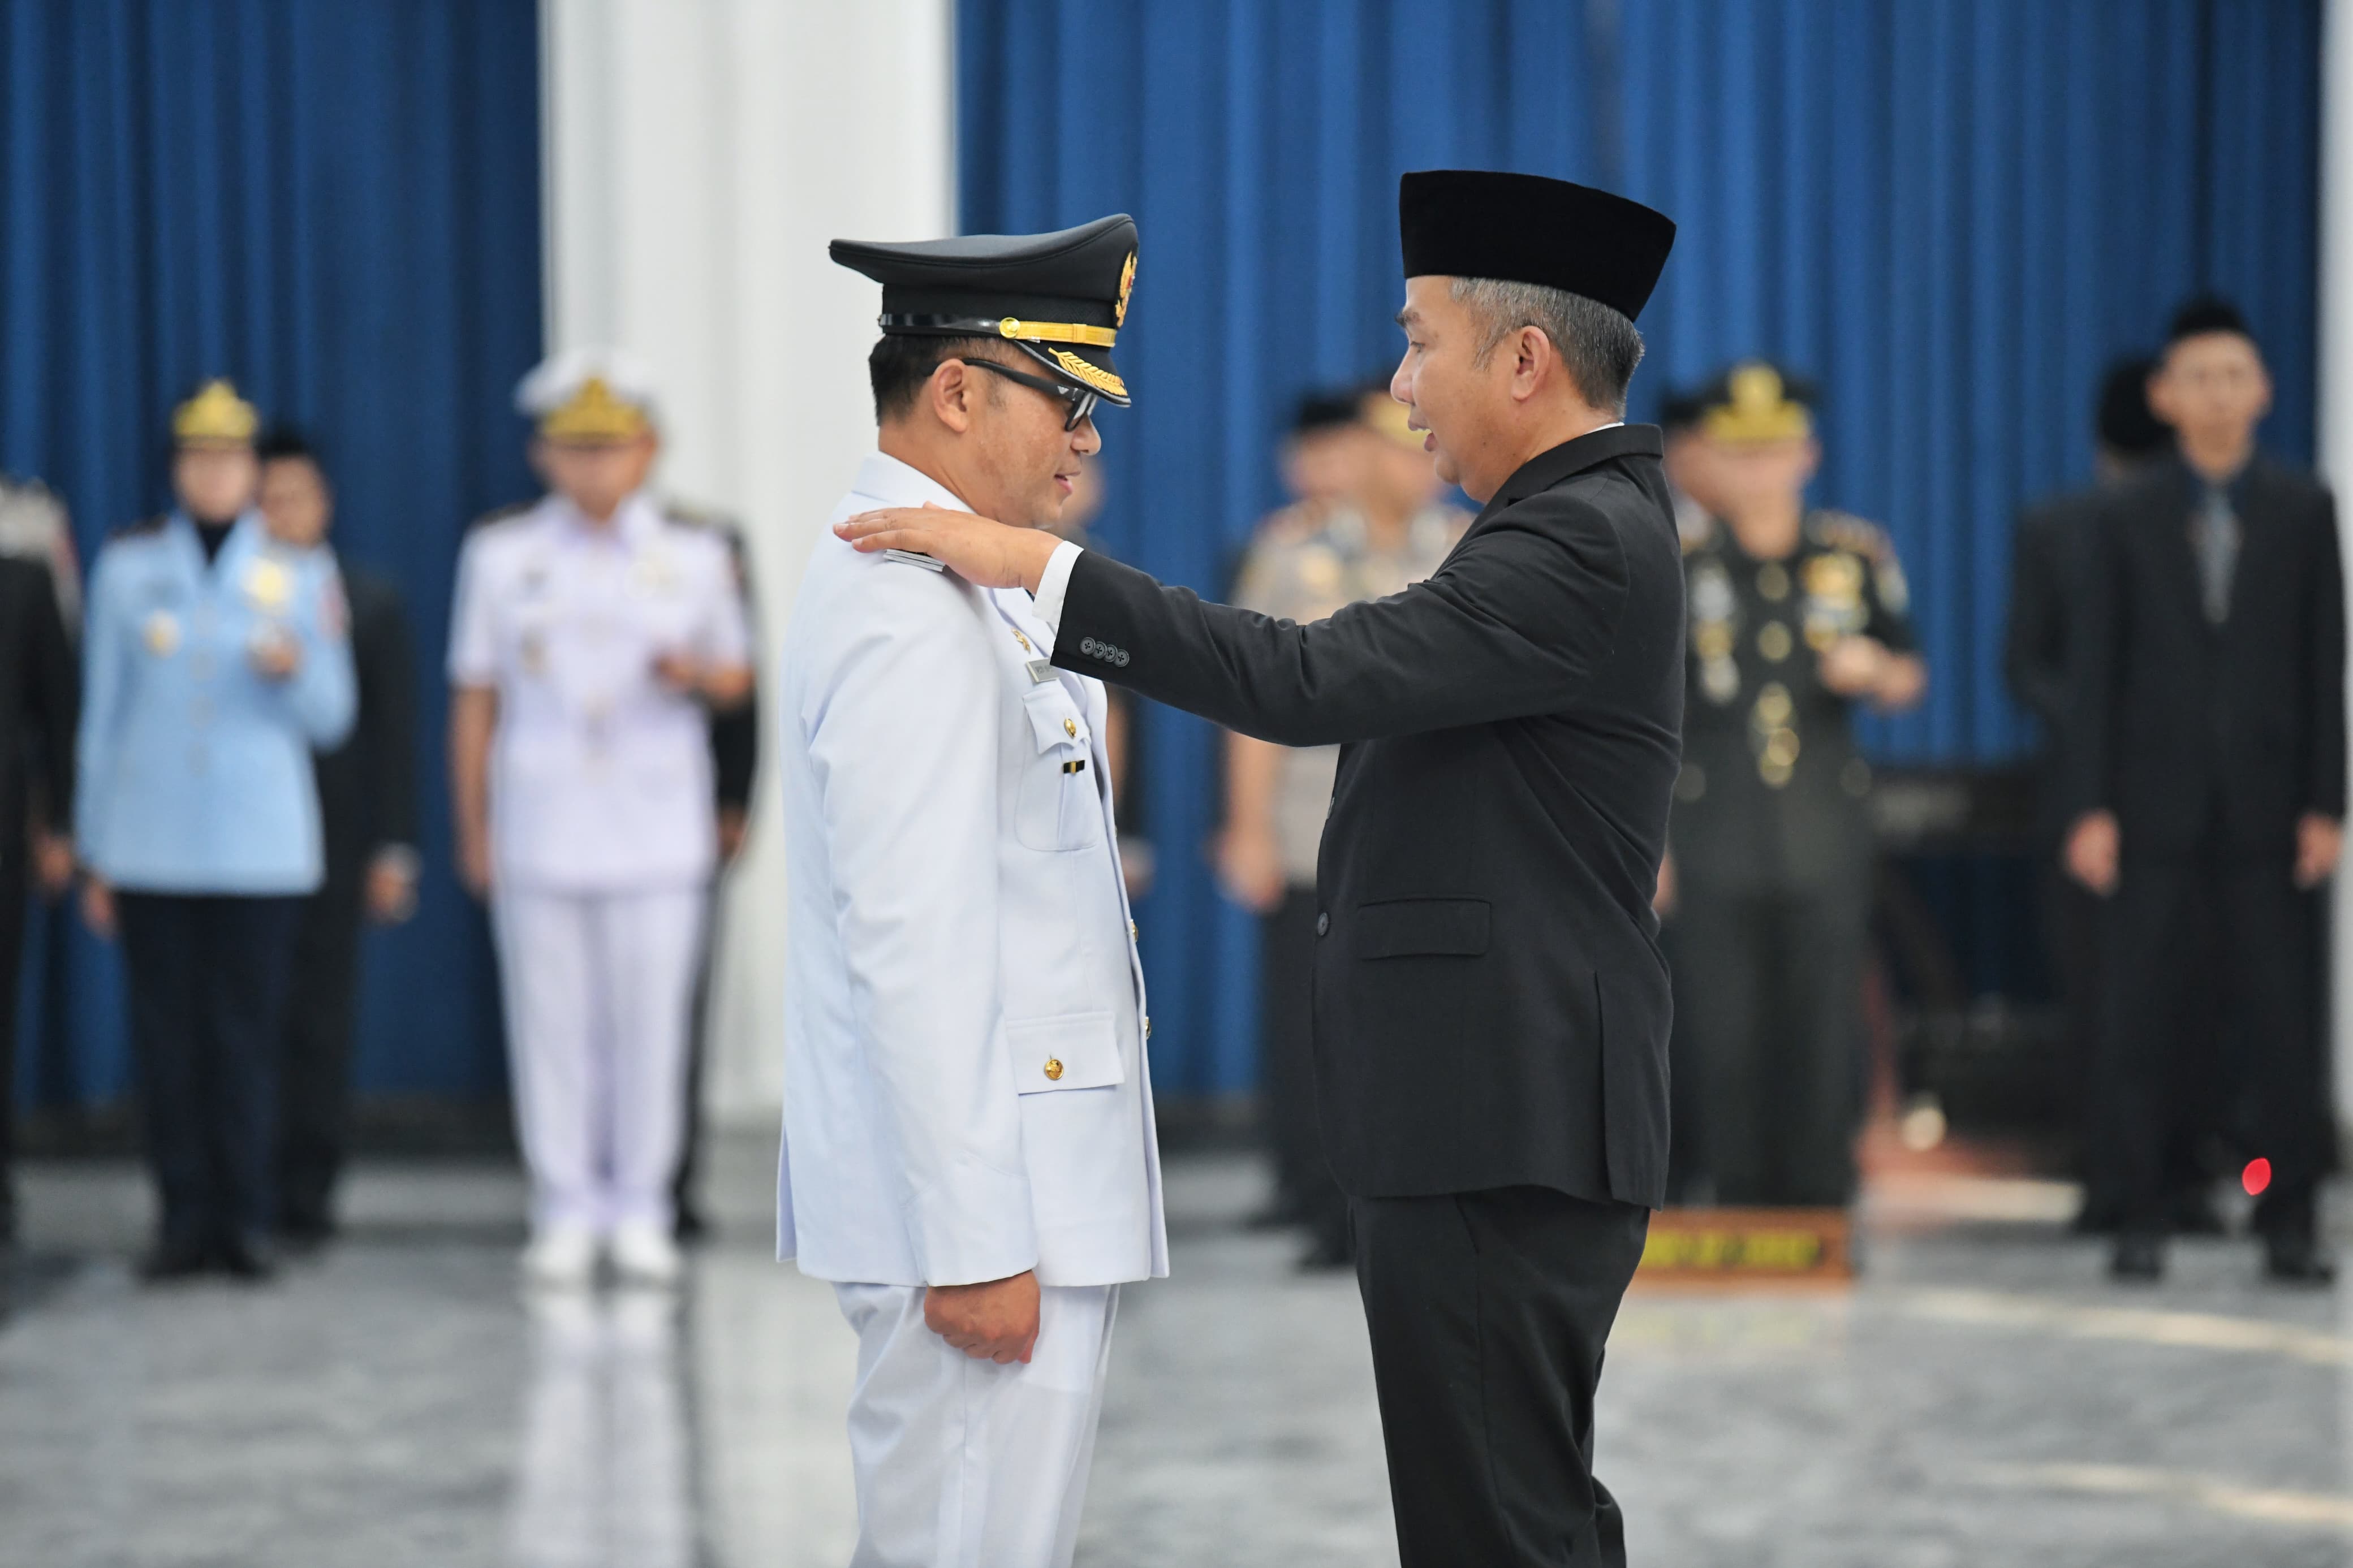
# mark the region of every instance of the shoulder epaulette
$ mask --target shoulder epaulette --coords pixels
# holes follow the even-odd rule
[[[1824,510],[1816,512],[1810,521],[1810,530],[1818,541],[1834,548],[1849,551],[1877,560],[1894,555],[1893,541],[1883,526],[1843,511]]]
[[[666,521],[685,528],[712,531],[726,537],[739,536],[742,531],[737,521],[725,513],[673,501],[665,501],[659,509]]]
[[[512,521],[534,510],[538,503],[526,501],[501,507],[477,516],[468,525],[468,531],[485,529]]]

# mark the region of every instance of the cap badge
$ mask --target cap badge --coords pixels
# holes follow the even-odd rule
[[[1138,256],[1132,250],[1124,262],[1121,277],[1114,314],[1114,326],[1124,326],[1124,320],[1136,275]]]
[[[585,378],[574,395],[543,415],[539,426],[540,435],[551,440],[589,443],[630,441],[646,433],[651,426],[643,408],[617,395],[606,379],[593,375]]]
[[[1704,420],[1706,434],[1715,438],[1736,443],[1765,443],[1804,438],[1811,433],[1811,418],[1804,404],[1789,399],[1781,375],[1769,364],[1752,362],[1736,366],[1726,378],[1726,402],[1708,410]]]

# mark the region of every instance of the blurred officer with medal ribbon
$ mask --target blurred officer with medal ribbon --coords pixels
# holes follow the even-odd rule
[[[1674,227],[1663,216],[1611,194],[1529,174],[1441,170],[1404,175],[1401,189],[1407,352],[1390,384],[1447,479],[1483,506],[1458,545],[1428,580],[1304,625],[1204,602],[1090,551],[951,511],[895,509],[840,524],[861,549],[921,551],[979,584],[1032,589],[1059,667],[1100,676],[1244,733],[1285,745],[1345,744],[1319,862],[1314,1053],[1324,1149],[1349,1197],[1404,1568],[1626,1561],[1618,1504],[1592,1477],[1593,1405],[1604,1345],[1667,1175],[1669,988],[1651,903],[1665,837],[1682,716],[1683,582],[1657,428],[1622,424],[1626,390],[1643,349],[1634,321],[1664,266]]]
[[[1119,858],[1102,682],[1057,668],[1053,623],[1018,588],[980,589],[920,555],[864,554],[827,536],[813,553],[785,637],[777,745],[790,878],[779,1255],[834,1286],[860,1348],[849,1425],[860,1511],[859,1568],[1067,1568],[1074,1550],[1122,1286],[1166,1273],[1142,975]],[[881,283],[881,335],[868,362],[880,435],[834,521],[884,506],[986,510],[1049,549],[1086,460],[1101,448],[1093,411],[1129,401],[1112,355],[1136,275],[1136,226],[1120,215],[1054,234],[881,244],[836,240],[832,258]]]
[[[1688,668],[1684,737],[1663,902],[1675,924],[1675,1014],[1698,1077],[1698,1174],[1724,1205],[1838,1207],[1852,1199],[1862,1082],[1861,979],[1867,939],[1873,842],[1864,804],[1872,779],[1851,732],[1856,705],[1889,712],[1915,705],[1926,690],[1926,667],[1915,654],[1904,576],[1884,531],[1856,517],[1806,506],[1805,490],[1820,461],[1810,387],[1761,361],[1736,365],[1700,397],[1712,525],[1684,538]]]
[[[2079,639],[2071,638],[2063,781],[2067,871],[2107,905],[2094,1148],[2124,1205],[2111,1272],[2129,1281],[2161,1278],[2171,1205],[2165,1156],[2190,972],[2203,968],[2216,989],[2241,1120],[2268,1278],[2288,1284],[2327,1285],[2335,1275],[2320,1233],[2317,1187],[2335,1162],[2319,968],[2320,891],[2337,868],[2347,802],[2346,640],[2341,557],[2333,498],[2325,486],[2259,451],[2255,432],[2271,407],[2272,384],[2248,321],[2227,301],[2205,298],[2181,308],[2148,384],[2150,408],[2175,431],[2177,451],[2103,498],[2083,579]],[[2215,927],[2212,952],[2196,952],[2201,916]]]
[[[88,924],[121,942],[148,1159],[161,1196],[161,1229],[145,1272],[160,1279],[216,1268],[248,1279],[269,1271],[266,1238],[275,1219],[276,1060],[300,910],[322,881],[324,847],[311,753],[339,744],[352,726],[356,700],[343,596],[332,555],[274,542],[257,510],[256,411],[225,381],[210,382],[172,417],[174,511],[121,531],[98,553],[90,582],[76,821]]]
[[[665,1287],[680,1274],[670,1193],[681,1145],[692,991],[717,839],[709,714],[745,701],[754,679],[742,604],[726,544],[712,531],[675,521],[645,491],[659,447],[650,378],[636,361],[613,350],[578,349],[551,358],[522,381],[517,405],[537,423],[531,455],[551,494],[475,528],[461,548],[448,663],[452,689],[450,756],[459,876],[491,902],[499,954],[520,1137],[533,1182],[533,1237],[522,1264],[531,1280],[559,1289],[590,1284],[603,1257],[625,1281]]]

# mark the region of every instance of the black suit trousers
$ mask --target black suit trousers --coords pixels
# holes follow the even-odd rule
[[[1520,1186],[1439,1196],[1353,1199],[1357,1271],[1369,1331],[1402,1568],[1552,1568],[1626,1562],[1622,1520],[1614,1499],[1593,1477],[1594,1404],[1608,1335],[1643,1249],[1650,1211],[1629,1204],[1588,1202],[1546,1188]]]
[[[1282,1203],[1326,1247],[1338,1250],[1347,1247],[1347,1200],[1338,1186],[1324,1153],[1315,1105],[1313,1039],[1313,984],[1319,904],[1313,886],[1288,887],[1282,902],[1261,919],[1262,1078],[1267,1087],[1268,1128]]]
[[[2222,1079],[2248,1152],[2271,1162],[2273,1181],[2255,1218],[2259,1229],[2309,1233],[2316,1186],[2333,1162],[2327,1074],[2319,1021],[2317,895],[2295,888],[2285,858],[2240,849],[2212,833],[2193,857],[2126,859],[2107,912],[2107,987],[2095,1108],[2100,1161],[2124,1201],[2126,1222],[2140,1229],[2164,1228],[2167,1188],[2165,1154],[2189,1040],[2183,1027],[2198,974],[2210,968],[2221,1025]],[[2194,939],[2205,923],[2211,950]]]
[[[290,897],[241,897],[122,892],[117,904],[147,1155],[161,1197],[164,1243],[201,1246],[266,1232],[273,1219],[276,1060],[286,987],[301,900]]]
[[[288,1230],[322,1230],[332,1226],[333,1191],[347,1156],[353,1047],[364,911],[364,863],[357,854],[330,854],[322,888],[302,902],[279,1058],[277,1177],[280,1222]]]
[[[1694,1163],[1712,1182],[1715,1202],[1742,1205],[1842,1206],[1852,1199],[1856,1182],[1854,1145],[1862,1105],[1861,979],[1868,944],[1869,891],[1860,883],[1739,892],[1685,882],[1676,914],[1673,978],[1677,1028],[1687,1037],[1701,1134]]]
[[[14,1206],[12,1178],[16,1114],[15,1098],[17,1005],[29,887],[27,856],[20,845],[0,847],[0,1246],[13,1236]]]

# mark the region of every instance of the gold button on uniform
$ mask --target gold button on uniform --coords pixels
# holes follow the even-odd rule
[[[1757,638],[1757,649],[1767,661],[1778,663],[1787,658],[1792,650],[1793,639],[1788,626],[1778,620],[1767,623],[1760,630]]]
[[[1067,734],[1075,739],[1076,731],[1075,721],[1066,718],[1064,721],[1064,727]]]
[[[1135,921],[1131,919],[1127,925],[1132,942],[1138,940],[1138,929]]]
[[[1148,1042],[1151,1033],[1151,1021],[1148,1016],[1145,1016],[1142,1022],[1143,1037]]]
[[[1058,1081],[1063,1076],[1064,1067],[1059,1058],[1050,1058],[1043,1066],[1044,1074],[1050,1081]]]

